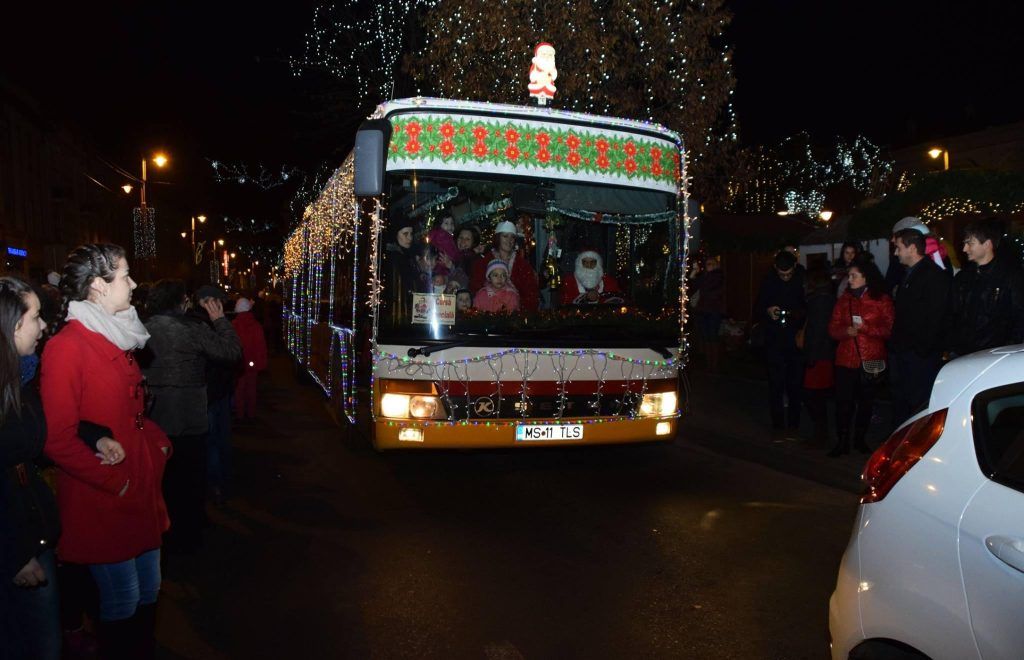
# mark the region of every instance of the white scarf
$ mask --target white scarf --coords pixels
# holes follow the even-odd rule
[[[127,351],[144,347],[150,336],[145,327],[139,319],[134,306],[111,315],[98,304],[87,301],[70,301],[67,316],[67,321],[76,320],[83,324],[87,329],[102,335],[121,350]]]

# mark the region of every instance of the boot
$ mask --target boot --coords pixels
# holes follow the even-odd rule
[[[156,603],[151,604],[140,604],[137,609],[136,616],[137,620],[136,639],[136,652],[134,657],[140,660],[151,660],[155,657],[156,643],[155,635],[156,613]]]
[[[837,441],[835,445],[827,454],[828,457],[835,458],[844,455],[849,454],[850,450],[850,434],[848,429],[839,429],[837,433]]]
[[[137,614],[127,619],[112,621],[98,621],[97,628],[98,660],[134,660],[136,656],[137,636]]]

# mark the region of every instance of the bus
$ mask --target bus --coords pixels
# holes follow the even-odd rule
[[[377,449],[526,447],[672,441],[683,409],[687,308],[685,277],[689,225],[686,156],[680,136],[661,125],[554,109],[418,97],[384,102],[359,128],[353,150],[308,207],[284,247],[285,327],[288,350],[323,390],[338,421],[351,426]]]

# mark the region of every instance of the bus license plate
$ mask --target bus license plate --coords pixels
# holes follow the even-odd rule
[[[516,441],[583,440],[583,425],[518,425],[516,429]]]

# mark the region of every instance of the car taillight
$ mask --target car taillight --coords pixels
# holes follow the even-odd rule
[[[862,474],[864,486],[860,502],[865,503],[877,502],[883,499],[895,485],[937,441],[942,434],[947,414],[947,408],[921,418],[897,431],[877,449],[869,459]]]

